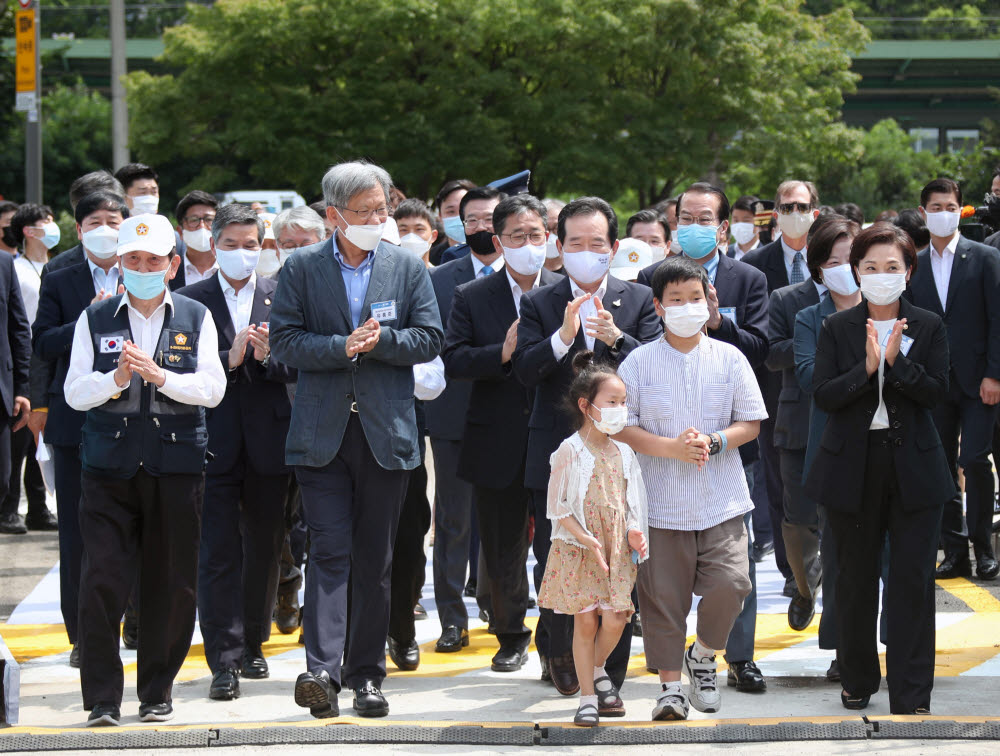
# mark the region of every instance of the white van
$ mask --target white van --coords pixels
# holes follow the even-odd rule
[[[293,190],[240,190],[217,195],[222,206],[235,202],[249,205],[254,202],[259,202],[264,206],[265,212],[276,214],[287,209],[306,205],[305,199]]]

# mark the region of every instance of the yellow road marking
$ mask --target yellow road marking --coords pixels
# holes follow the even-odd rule
[[[965,603],[975,612],[1000,612],[1000,601],[987,590],[964,578],[955,578],[944,580],[938,580],[937,584],[949,593]]]

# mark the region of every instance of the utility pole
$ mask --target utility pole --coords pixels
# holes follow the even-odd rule
[[[112,131],[112,158],[114,171],[130,162],[128,146],[128,112],[125,88],[123,81],[127,68],[124,0],[110,0],[110,15],[111,79]]]
[[[39,47],[40,34],[39,13],[40,2],[36,0],[18,0],[19,7],[15,14],[16,70],[16,93],[15,110],[26,113],[25,152],[25,201],[38,204],[42,203],[42,191],[41,94],[41,71]]]

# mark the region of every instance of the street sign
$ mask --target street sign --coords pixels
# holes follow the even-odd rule
[[[38,66],[36,41],[35,16],[35,10],[18,10],[15,17],[16,65],[16,93],[33,92],[37,91],[37,76]]]
[[[26,9],[30,8],[33,4],[35,0],[19,0],[19,3],[22,9]]]
[[[28,92],[20,92],[16,93],[15,112],[27,112],[37,110],[37,98],[35,90]]]

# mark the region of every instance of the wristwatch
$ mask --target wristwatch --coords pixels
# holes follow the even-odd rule
[[[709,435],[710,443],[709,452],[709,456],[718,454],[721,450],[722,446],[720,437],[717,434],[713,433]]]
[[[625,341],[625,337],[622,332],[615,341],[611,347],[611,351],[618,352],[621,350],[624,345]]]

